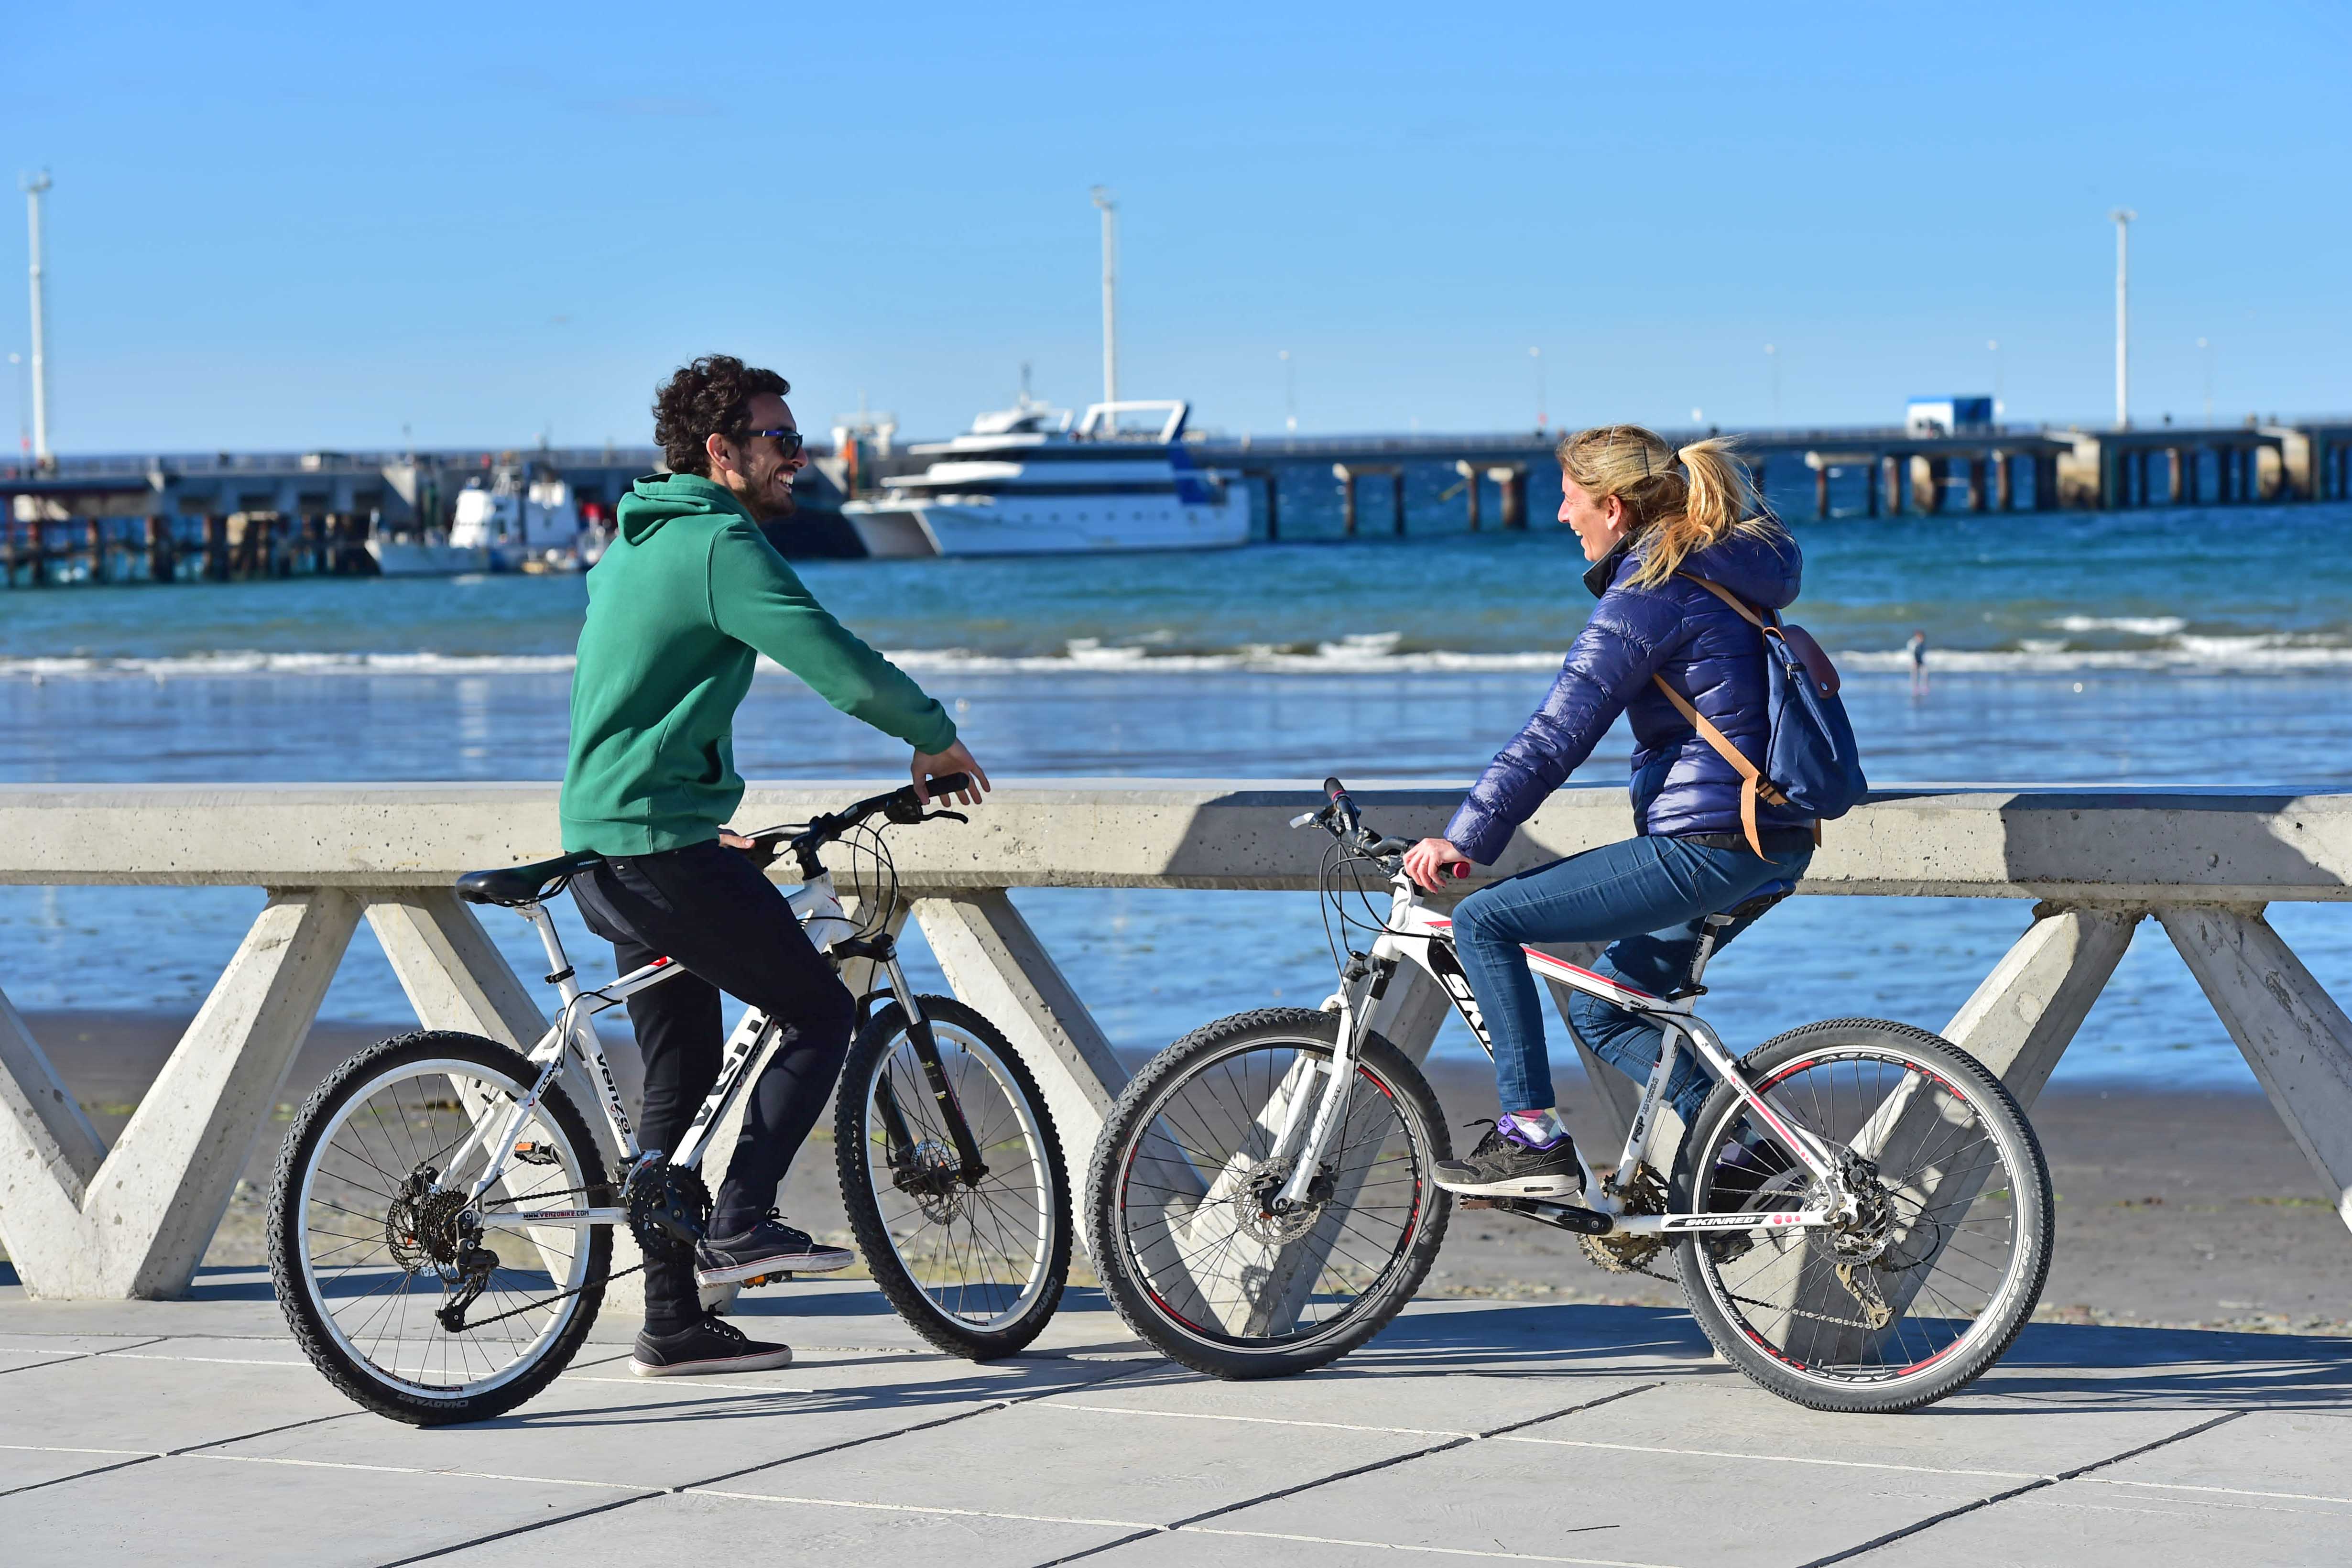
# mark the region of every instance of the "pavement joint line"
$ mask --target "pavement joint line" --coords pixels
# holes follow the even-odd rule
[[[2352,1506],[2352,1498],[2272,1491],[2097,1477],[2086,1478],[2100,1485],[2162,1490],[2171,1490],[2284,1500],[2321,1502]]]
[[[1139,1521],[1064,1516],[1043,1515],[936,1505],[926,1505],[739,1492],[710,1488],[685,1488],[686,1495],[705,1496],[755,1502],[812,1506],[866,1510],[1117,1528],[1152,1532],[1163,1531],[1167,1527]]]
[[[1538,1554],[1495,1550],[1435,1546],[1410,1543],[1373,1542],[1299,1534],[1195,1527],[1179,1527],[1183,1533],[1339,1545],[1369,1549],[1477,1558],[1580,1565],[1584,1568],[1675,1568],[1671,1565],[1619,1560]]]
[[[94,1359],[166,1342],[171,1336],[158,1336],[143,1340],[135,1339],[128,1346],[114,1346],[97,1351],[74,1352],[54,1351],[45,1348],[35,1349],[28,1347],[0,1347],[12,1350],[22,1348],[28,1353],[50,1355],[53,1359],[20,1366],[0,1367],[0,1374],[56,1366],[80,1360]]]
[[[792,1387],[698,1381],[691,1385],[692,1393],[709,1389],[732,1390],[763,1394],[814,1394],[824,1392],[814,1388]],[[580,1384],[614,1384],[655,1391],[660,1390],[667,1380],[644,1378],[634,1375],[626,1377],[593,1376],[567,1376],[560,1381]]]
[[[430,1468],[300,1458],[291,1457],[196,1453],[168,1456],[194,1461],[262,1464],[331,1469],[446,1477],[623,1490],[647,1496],[660,1495],[669,1489],[576,1479],[516,1475]]]
[[[1491,1439],[1501,1442],[1754,1461],[1761,1463],[1787,1463],[2021,1480],[2056,1479],[2041,1472],[2014,1472],[1781,1455],[1744,1453],[1516,1435],[1507,1435]]]
[[[971,1410],[888,1432],[854,1439],[718,1475],[706,1480],[649,1491],[544,1520],[537,1521],[383,1564],[379,1568],[401,1568],[492,1542],[639,1503],[650,1498],[687,1494],[717,1488],[715,1484],[793,1462],[940,1426],[1049,1395],[1050,1390],[1019,1399],[995,1401]],[[1094,1380],[1094,1387],[1145,1369],[1139,1365]]]
[[[2116,1455],[1945,1510],[1860,1544],[1801,1564],[1799,1568],[1822,1568],[1850,1560],[1933,1528],[1937,1524],[2083,1477],[2095,1471],[2209,1431],[2251,1413],[2245,1410],[2234,1410],[2164,1437],[2158,1438]]]
[[[279,1433],[350,1418],[364,1413],[357,1408],[314,1417],[192,1445],[167,1451],[161,1457],[177,1457],[194,1454],[205,1449],[254,1439]]]
[[[529,1532],[578,1521],[633,1505],[648,1498],[668,1495],[659,1491],[651,1491],[571,1511],[553,1518],[537,1521],[388,1562],[378,1568],[407,1568],[411,1564],[445,1557]]]
[[[1444,1429],[1429,1429],[1212,1413],[1152,1410],[1139,1408],[1051,1402],[1042,1408],[1153,1417],[1243,1423],[1387,1434],[1472,1439],[1482,1436],[1478,1432]]]
[[[241,1358],[109,1352],[102,1353],[113,1359],[128,1361],[150,1361],[194,1363],[267,1366],[289,1369],[310,1370],[310,1363],[307,1361],[268,1360],[261,1358]]]
[[[1654,1383],[1640,1384],[1559,1410],[1541,1414],[1467,1436],[1453,1439],[1333,1473],[1173,1521],[1168,1528],[1182,1529],[1334,1483],[1385,1469],[1466,1446],[1537,1423],[1561,1418],[1663,1386]]]
[[[0,1491],[0,1499],[45,1488],[89,1479],[118,1470],[152,1462],[163,1457],[160,1455],[146,1455],[126,1459],[115,1464],[98,1466],[70,1474]]]
[[[156,1458],[164,1457],[167,1451],[156,1450],[123,1449],[62,1446],[13,1444],[0,1444],[0,1451],[74,1454],[130,1458]]]

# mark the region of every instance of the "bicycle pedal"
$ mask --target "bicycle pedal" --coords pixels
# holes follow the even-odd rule
[[[757,1276],[740,1282],[747,1289],[762,1287],[773,1283],[790,1282],[794,1277],[791,1272],[779,1272]]]
[[[552,1165],[560,1163],[561,1153],[551,1145],[543,1142],[524,1141],[516,1142],[512,1151],[514,1158],[523,1163],[535,1165]]]

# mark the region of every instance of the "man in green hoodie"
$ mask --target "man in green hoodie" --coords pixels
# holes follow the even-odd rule
[[[646,1320],[632,1364],[641,1376],[764,1369],[789,1363],[789,1347],[754,1342],[700,1308],[698,1289],[777,1272],[821,1272],[847,1267],[853,1255],[780,1223],[772,1208],[779,1183],[834,1089],[856,1019],[856,1002],[793,918],[783,896],[740,852],[750,843],[724,830],[744,791],[732,759],[731,722],[763,653],[841,710],[908,743],[919,795],[930,779],[961,772],[978,782],[957,797],[972,805],[987,782],[941,705],[823,610],[757,525],[792,513],[793,476],[806,464],[781,375],[716,354],[682,367],[656,393],[655,431],[671,471],[637,480],[617,507],[617,535],[586,580],[591,597],[574,667],[569,759],[560,805],[565,850],[597,852],[605,859],[571,885],[586,923],[614,943],[621,973],[667,956],[688,973],[627,1001],[645,1064],[644,1147],[674,1149],[717,1077],[723,1046],[721,992],[757,1006],[785,1026],[775,1055],[751,1090],[741,1133],[694,1260],[647,1262]]]

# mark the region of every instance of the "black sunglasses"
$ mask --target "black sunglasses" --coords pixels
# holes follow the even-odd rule
[[[789,459],[801,454],[805,445],[802,432],[796,428],[784,427],[747,431],[747,437],[767,437],[776,440],[782,458]]]

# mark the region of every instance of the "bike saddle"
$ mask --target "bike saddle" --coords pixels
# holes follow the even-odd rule
[[[584,851],[519,867],[474,871],[461,875],[453,885],[457,895],[467,902],[510,907],[534,902],[548,897],[572,876],[601,862],[602,855]]]
[[[1797,885],[1795,879],[1783,878],[1763,885],[1728,912],[1737,920],[1755,919],[1794,892]]]

